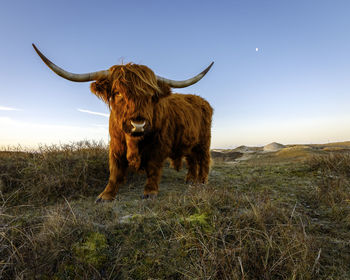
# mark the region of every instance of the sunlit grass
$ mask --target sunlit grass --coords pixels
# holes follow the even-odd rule
[[[165,166],[162,178],[159,197],[155,200],[140,200],[145,175],[131,175],[114,202],[94,205],[94,198],[104,187],[108,178],[108,156],[107,147],[98,143],[81,142],[76,144],[56,146],[42,146],[39,152],[0,152],[0,220],[0,278],[9,279],[223,279],[345,279],[350,277],[350,252],[347,246],[350,235],[349,155],[343,153],[312,156],[308,162],[294,161],[280,163],[268,156],[264,159],[236,164],[217,163],[212,166],[208,186],[189,186],[184,183],[185,169],[178,173]]]

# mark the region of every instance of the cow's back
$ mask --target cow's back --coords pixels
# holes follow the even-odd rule
[[[204,99],[196,95],[186,94],[172,94],[171,96],[161,99],[155,108],[154,117],[154,127],[159,135],[156,136],[163,151],[173,158],[180,157],[189,153],[194,146],[201,146],[210,144],[211,130],[211,122],[213,110],[208,102]]]

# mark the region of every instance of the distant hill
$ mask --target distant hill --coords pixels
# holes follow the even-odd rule
[[[267,152],[271,152],[278,151],[284,148],[285,148],[285,146],[279,143],[273,142],[269,144],[264,146],[263,149],[263,151]]]
[[[350,152],[350,141],[346,141],[344,142],[339,142],[323,144],[293,144],[285,145],[275,142],[266,145],[261,147],[250,147],[243,145],[233,149],[220,149],[212,150],[211,153],[214,162],[236,162],[249,160],[254,161],[261,161],[268,160],[277,161],[281,160],[283,161],[287,160],[302,161],[307,159],[314,155],[318,155],[332,153]]]

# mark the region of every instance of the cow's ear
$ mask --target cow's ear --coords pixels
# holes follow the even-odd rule
[[[108,104],[109,102],[109,100],[112,95],[110,81],[107,79],[101,79],[103,80],[98,80],[90,84],[90,90],[98,97],[106,103]]]
[[[169,96],[172,94],[171,88],[166,84],[162,82],[158,81],[159,92],[156,93],[154,97],[154,99],[159,100],[161,98]]]

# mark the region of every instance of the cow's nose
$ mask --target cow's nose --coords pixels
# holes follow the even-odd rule
[[[131,119],[131,124],[133,127],[131,131],[134,132],[144,132],[144,127],[146,123],[146,121],[139,122],[135,121],[132,121]]]

